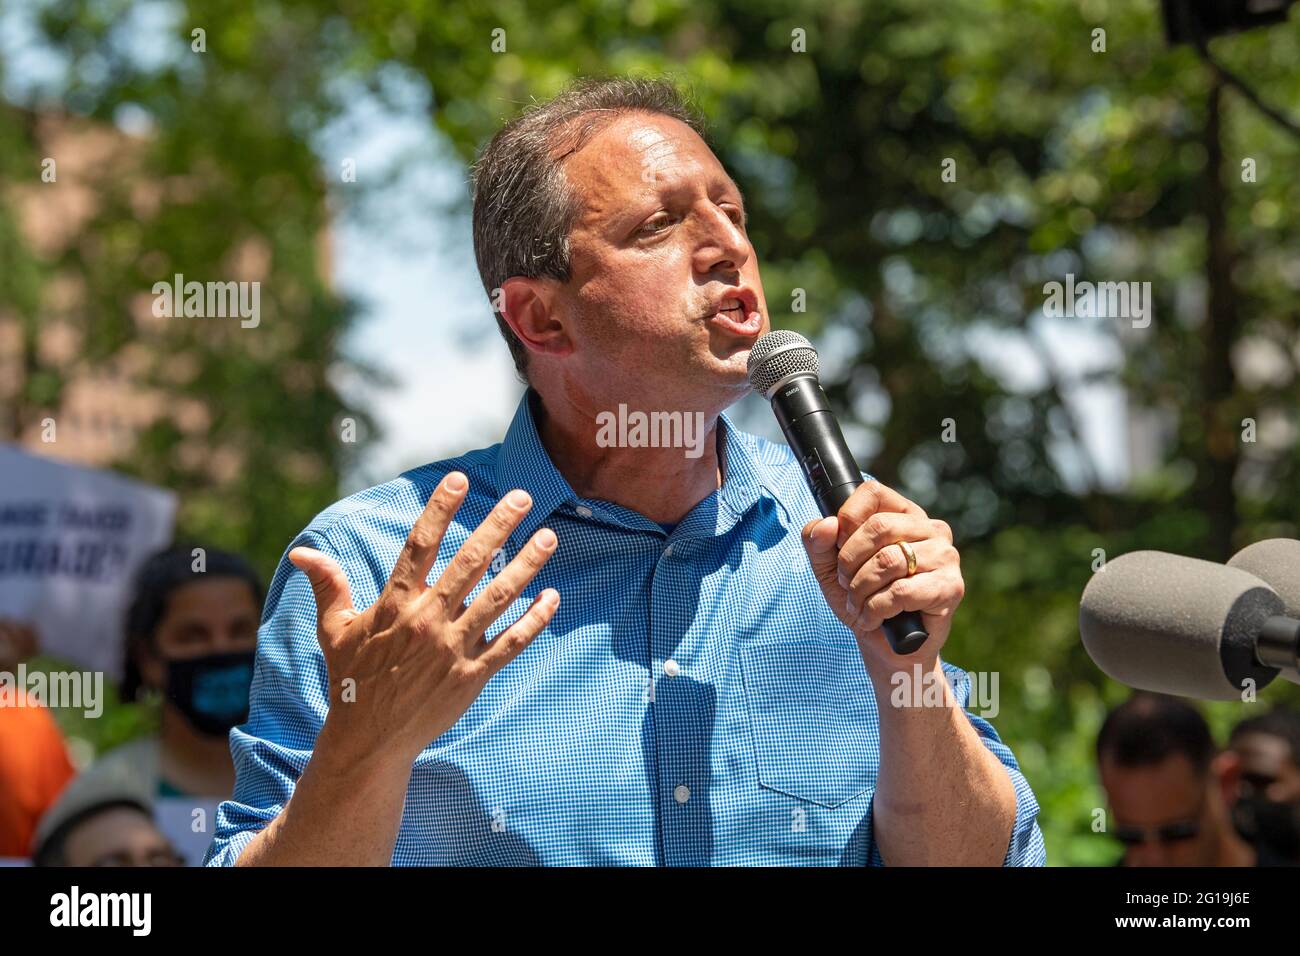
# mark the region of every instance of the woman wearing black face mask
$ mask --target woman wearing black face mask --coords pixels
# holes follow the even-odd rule
[[[131,788],[144,805],[154,807],[159,827],[195,866],[211,838],[216,805],[233,790],[234,774],[228,739],[230,730],[246,719],[263,594],[261,584],[252,568],[239,556],[212,549],[174,548],[154,555],[142,566],[127,617],[124,679],[120,691],[123,700],[157,700],[160,714],[158,732],[112,749],[69,785],[59,802],[76,801],[81,790],[102,786],[107,778]]]

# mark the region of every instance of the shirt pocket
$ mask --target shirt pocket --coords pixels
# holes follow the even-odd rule
[[[741,653],[742,674],[760,786],[827,808],[836,808],[875,787],[879,758],[879,726],[874,693],[856,644],[838,644],[814,637],[794,637],[743,646]]]

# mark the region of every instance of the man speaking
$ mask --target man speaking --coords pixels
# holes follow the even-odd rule
[[[249,721],[231,733],[238,782],[219,812],[208,864],[423,865],[1041,864],[1045,858],[1035,799],[1012,754],[986,722],[964,711],[969,678],[938,658],[965,588],[948,526],[874,479],[860,486],[835,517],[822,518],[789,449],[737,431],[721,412],[747,394],[747,355],[770,323],[741,193],[701,136],[701,123],[666,82],[618,80],[583,83],[505,125],[475,165],[473,227],[479,270],[528,391],[500,445],[419,468],[328,507],[296,540],[274,577],[260,634]],[[702,423],[704,442],[652,441],[642,428],[607,428],[611,415]],[[906,658],[890,650],[881,622],[907,610],[920,612],[930,639]]]

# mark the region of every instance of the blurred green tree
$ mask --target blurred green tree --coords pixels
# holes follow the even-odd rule
[[[206,358],[194,395],[222,394],[223,426],[253,451],[242,482],[220,491],[175,468],[173,436],[157,434],[130,469],[183,490],[186,528],[272,559],[309,514],[329,501],[340,449],[327,432],[340,407],[322,378],[350,314],[321,283],[311,243],[324,227],[325,192],[307,143],[342,108],[333,80],[360,81],[382,95],[378,76],[397,68],[431,91],[431,120],[467,163],[504,117],[580,75],[666,72],[690,86],[714,125],[714,147],[744,188],[774,321],[825,338],[845,353],[828,388],[852,430],[863,464],[956,528],[969,594],[950,645],[954,661],[1002,675],[999,730],[1016,751],[1039,797],[1051,863],[1108,863],[1118,848],[1093,832],[1094,810],[1104,805],[1092,768],[1091,745],[1105,709],[1127,693],[1097,672],[1078,643],[1077,601],[1096,561],[1144,546],[1221,559],[1252,539],[1296,535],[1300,508],[1298,336],[1300,145],[1215,77],[1190,48],[1167,48],[1156,3],[861,0],[716,0],[552,0],[449,4],[407,0],[176,3],[171,43],[185,45],[194,26],[207,28],[207,54],[144,69],[125,53],[114,26],[134,4],[60,0],[45,7],[45,33],[71,60],[70,108],[108,121],[124,103],[144,109],[157,126],[156,175],[201,174],[198,195],[140,232],[99,280],[104,314],[121,315],[126,296],[169,271],[204,272],[250,232],[273,244],[279,312],[264,356],[203,341],[165,344],[159,357],[192,347]],[[1212,50],[1275,104],[1300,103],[1300,16],[1283,25],[1213,41]],[[1155,304],[1149,326],[1113,318],[1044,320],[1045,284],[1071,273],[1079,279],[1150,282]],[[0,214],[3,301],[33,322],[39,314],[41,272]],[[1084,439],[1089,418],[1132,433],[1140,469],[1116,481]],[[319,481],[286,485],[281,452],[305,444],[326,464]],[[1258,704],[1214,704],[1206,710],[1219,735]],[[0,152],[4,176],[32,175],[31,148]],[[288,387],[286,355],[305,362],[305,392]],[[10,118],[0,143],[28,143]],[[1300,691],[1288,686],[1264,697],[1296,704]],[[121,228],[121,207],[103,215],[102,229]]]

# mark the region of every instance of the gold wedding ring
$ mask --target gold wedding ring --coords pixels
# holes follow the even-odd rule
[[[905,541],[898,541],[894,543],[899,546],[905,556],[907,563],[907,576],[912,576],[917,571],[917,560],[915,552],[911,545]]]

